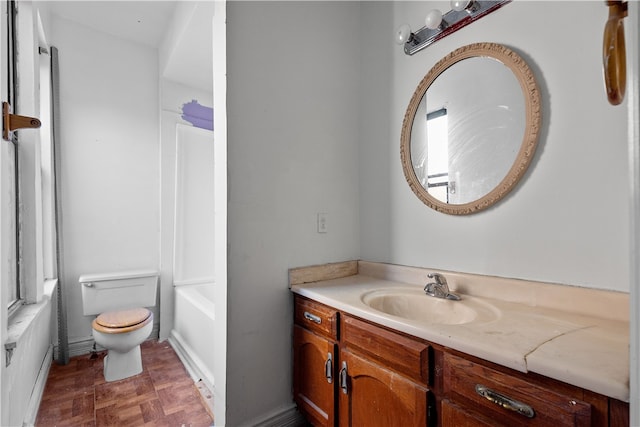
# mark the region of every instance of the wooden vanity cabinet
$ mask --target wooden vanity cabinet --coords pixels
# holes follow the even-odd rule
[[[629,425],[629,404],[540,375],[522,373],[362,320],[295,294],[294,357],[294,398],[302,414],[315,426],[341,426],[391,427],[395,426],[460,427],[551,426],[625,427]]]
[[[297,295],[295,299],[295,318],[293,344],[294,354],[294,399],[301,413],[315,426],[364,426],[368,427],[417,426],[428,426],[428,408],[435,414],[435,402],[428,389],[430,348],[428,344],[388,330],[347,315],[341,315],[331,308]]]

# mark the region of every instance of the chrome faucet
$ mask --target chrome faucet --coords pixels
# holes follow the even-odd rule
[[[430,282],[426,284],[424,288],[424,292],[428,295],[433,297],[451,300],[460,300],[460,296],[450,293],[446,279],[443,275],[436,273],[430,273],[427,277],[434,280],[434,282]]]

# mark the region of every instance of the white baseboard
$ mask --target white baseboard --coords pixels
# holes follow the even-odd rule
[[[85,339],[79,340],[69,343],[69,357],[73,357],[88,354],[92,352],[95,342],[93,338],[87,338]],[[55,350],[55,357],[57,358],[59,354],[58,351],[58,346],[56,346]],[[96,351],[101,351],[105,349],[100,346],[96,346]]]
[[[95,343],[93,337],[87,337],[85,338],[79,339],[69,343],[69,357],[73,357],[82,355],[89,354],[93,351],[93,347]],[[159,336],[159,324],[155,324],[149,338],[147,339],[153,339],[157,340]],[[59,346],[55,344],[53,351],[53,358],[57,359],[59,355]],[[96,351],[101,351],[106,350],[102,347],[98,345],[96,347]]]
[[[33,390],[31,394],[25,417],[23,421],[23,426],[31,427],[35,425],[38,412],[46,384],[47,379],[53,359],[53,346],[50,345],[44,358],[36,379]]]

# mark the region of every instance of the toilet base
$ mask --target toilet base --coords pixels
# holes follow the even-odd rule
[[[104,366],[103,370],[105,379],[108,382],[115,381],[127,378],[141,373],[143,369],[142,365],[140,345],[138,345],[129,351],[124,353],[111,349],[105,357],[103,362]]]

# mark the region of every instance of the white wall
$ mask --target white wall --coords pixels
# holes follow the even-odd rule
[[[214,175],[215,189],[214,202],[215,208],[214,231],[216,238],[214,253],[214,265],[215,277],[218,284],[214,290],[214,300],[216,321],[213,330],[213,337],[217,351],[213,363],[214,382],[219,385],[213,389],[215,419],[221,425],[226,425],[227,343],[228,332],[227,327],[227,277],[228,265],[227,261],[228,207],[227,117],[227,2],[215,2],[215,9],[212,21],[212,31],[213,35],[212,52],[213,61],[212,66],[213,81],[214,145]]]
[[[405,55],[401,47],[393,43],[392,30],[405,21],[417,29],[427,11],[436,6],[448,11],[448,2],[394,2],[390,5],[368,3],[362,7],[372,15],[371,23],[363,24],[385,34],[361,46],[365,49],[363,65],[373,83],[364,86],[361,107],[365,132],[361,140],[361,203],[361,258],[369,260],[625,291],[629,291],[627,145],[627,103],[614,107],[608,104],[602,77],[602,32],[609,10],[600,2],[550,2],[516,1],[412,56]],[[449,216],[430,209],[414,195],[405,181],[400,162],[400,134],[403,117],[416,85],[439,59],[460,46],[480,41],[501,43],[516,51],[527,60],[539,83],[543,101],[543,124],[538,149],[528,172],[515,190],[495,207],[471,216]],[[381,88],[392,96],[371,101]],[[387,175],[390,181],[388,189],[378,181]],[[579,7],[580,19],[567,20]],[[390,56],[392,66],[379,65]],[[386,111],[379,103],[388,104]]]
[[[59,49],[60,66],[62,173],[62,204],[64,271],[61,279],[67,295],[69,338],[71,342],[91,337],[91,317],[82,315],[78,277],[83,274],[159,267],[159,105],[158,58],[156,50],[89,29],[81,25],[55,17],[52,24],[52,44]]]
[[[172,17],[171,23],[165,30],[164,39],[159,49],[160,68],[161,74],[164,78],[192,86],[210,93],[213,89],[212,74],[213,73],[211,55],[213,42],[212,33],[212,19],[216,2],[208,0],[198,1],[177,1]]]
[[[266,415],[291,407],[291,370],[292,297],[287,286],[287,271],[289,267],[358,258],[358,197],[359,79],[358,32],[360,8],[356,2],[259,2],[228,2],[227,10],[228,221],[228,298],[226,426],[252,425]],[[328,213],[328,234],[316,233],[316,215],[319,211]]]

